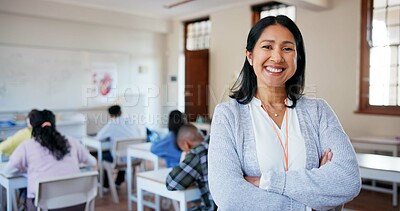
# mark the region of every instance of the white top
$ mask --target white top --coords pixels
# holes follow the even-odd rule
[[[129,119],[121,117],[116,117],[118,118],[111,118],[103,128],[97,133],[96,138],[97,140],[102,141],[108,139],[110,139],[112,146],[117,139],[131,138],[140,138],[142,137],[140,131],[140,129]],[[114,158],[114,153],[111,149],[111,153]]]
[[[284,150],[283,150],[279,139],[274,129],[274,126],[282,141],[283,146],[286,148],[286,123],[286,113],[285,113],[280,129],[277,125],[264,110],[261,106],[261,101],[254,97],[250,104],[250,112],[254,131],[258,161],[261,173],[260,183],[259,187],[266,190],[269,185],[269,181],[262,175],[268,171],[285,172],[285,161]],[[301,133],[299,121],[297,115],[295,107],[294,109],[288,109],[288,134],[289,138],[288,143],[288,170],[304,169],[306,164],[306,152],[304,139]],[[288,100],[289,105],[291,105],[293,101]],[[311,210],[308,206],[306,210]]]

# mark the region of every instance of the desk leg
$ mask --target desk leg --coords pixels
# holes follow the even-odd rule
[[[187,209],[187,204],[186,197],[183,197],[179,202],[180,207],[180,211],[186,211]]]
[[[131,211],[132,209],[132,203],[131,199],[132,193],[132,161],[130,156],[128,154],[127,159],[127,184],[128,200],[128,210]]]
[[[136,183],[137,189],[137,211],[143,211],[143,196],[141,186],[141,184],[138,180]]]
[[[99,177],[99,181],[100,179],[99,184],[100,184],[99,191],[99,196],[102,197],[103,197],[103,179],[104,181],[103,174],[103,168],[102,163],[103,159],[102,152],[101,143],[97,150],[98,152],[98,163]]]
[[[393,183],[392,186],[393,190],[392,197],[392,201],[393,207],[396,207],[398,204],[398,192],[397,183]]]
[[[7,190],[7,211],[12,211],[13,206],[12,199],[12,191],[14,191],[9,188],[11,187],[8,187]]]
[[[155,194],[155,209],[156,211],[160,211],[160,196]]]
[[[160,211],[160,196],[155,194],[155,207],[156,209],[154,210],[159,211]],[[154,170],[159,170],[159,162],[158,158],[155,162],[154,160]]]

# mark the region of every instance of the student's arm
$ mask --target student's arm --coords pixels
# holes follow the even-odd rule
[[[179,165],[179,166],[174,167],[170,173],[169,174],[166,180],[166,185],[168,190],[183,190],[193,185],[197,178],[201,177],[201,169],[200,160],[199,156],[193,153],[189,153],[183,161]]]
[[[19,145],[10,157],[10,158],[6,166],[2,172],[5,175],[14,175],[19,173],[26,172],[28,166],[27,165],[27,158],[26,158],[28,151],[26,146],[27,145],[23,143]]]
[[[20,171],[19,169],[14,166],[7,164],[4,168],[2,172],[2,174],[6,176],[10,176],[18,174]]]
[[[110,126],[108,122],[107,124],[103,126],[101,130],[97,133],[96,138],[97,140],[102,141],[107,139],[110,138],[109,130]]]
[[[172,136],[169,133],[167,136],[160,140],[152,143],[150,151],[154,154],[158,156],[159,157],[164,158],[169,155],[168,154],[169,143],[168,142],[172,141],[170,137]]]
[[[69,141],[76,149],[79,163],[83,163],[87,165],[89,167],[94,167],[97,165],[97,161],[95,157],[90,154],[89,152],[83,145],[76,141],[71,139],[69,139]]]
[[[282,195],[283,189],[273,192],[269,192],[256,187],[245,180],[242,165],[247,165],[240,162],[239,155],[236,149],[243,146],[237,146],[243,144],[240,140],[236,142],[237,137],[235,137],[238,130],[238,122],[235,127],[235,121],[240,121],[234,111],[226,105],[220,105],[215,108],[214,115],[212,122],[208,155],[208,175],[210,191],[213,198],[219,209],[224,210],[288,210],[291,208],[295,210],[304,208],[306,207],[287,197]],[[260,176],[258,175],[250,175],[253,176]]]
[[[319,137],[322,148],[331,148],[333,155],[332,160],[319,168],[314,168],[310,170],[306,169],[302,170],[283,172],[270,172],[266,175],[262,175],[260,183],[260,188],[274,192],[274,189],[284,189],[283,194],[315,209],[324,209],[334,207],[345,203],[353,199],[359,193],[361,186],[361,182],[356,155],[347,135],[345,133],[336,116],[329,106],[325,101],[319,101],[319,118],[320,120]]]

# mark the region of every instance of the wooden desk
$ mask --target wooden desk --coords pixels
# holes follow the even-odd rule
[[[190,201],[196,200],[201,198],[201,194],[199,189],[197,187],[193,187],[182,191],[169,191],[166,187],[166,180],[167,176],[171,170],[171,168],[167,168],[169,169],[165,169],[143,172],[137,174],[137,193],[138,197],[137,204],[137,211],[143,211],[143,195],[142,191],[147,191],[175,200],[179,201],[181,211],[187,211],[187,202]]]
[[[371,137],[365,136],[367,137],[357,137],[351,138],[351,142],[354,148],[357,149],[371,150],[371,151],[375,150],[376,151],[383,151],[392,153],[393,156],[398,157],[400,149],[400,140],[396,140],[395,138],[389,138]]]
[[[99,196],[102,197],[103,197],[103,176],[104,178],[103,171],[104,173],[103,168],[102,162],[103,158],[102,154],[103,150],[110,150],[112,146],[110,145],[112,145],[110,141],[100,141],[92,137],[87,136],[82,139],[82,143],[86,146],[94,148],[97,150],[97,158],[99,174]]]
[[[13,203],[13,200],[17,200],[13,197],[16,190],[20,188],[26,188],[27,186],[27,179],[25,175],[13,176],[9,177],[2,174],[0,174],[0,185],[6,189],[6,197],[7,211],[13,211],[13,205],[15,210],[16,208],[16,203]],[[0,163],[0,171],[2,171],[5,166],[8,163]],[[2,205],[0,208],[0,210],[2,210],[4,206]]]
[[[159,168],[159,162],[160,160],[158,156],[154,154],[150,151],[151,145],[151,143],[144,143],[140,144],[137,144],[129,146],[127,150],[127,177],[128,199],[128,210],[132,210],[132,201],[138,201],[136,197],[132,193],[132,184],[133,180],[132,169],[132,158],[137,158],[151,161],[152,162],[154,166],[154,170],[158,170]],[[149,203],[145,203],[147,207],[148,206],[151,207],[157,210],[157,207],[159,207],[159,198],[157,195],[155,198],[155,204]]]
[[[364,154],[358,153],[357,155],[360,171],[361,177],[366,179],[370,179],[384,181],[392,182],[393,184],[392,190],[371,186],[367,186],[363,185],[363,188],[392,194],[392,202],[393,206],[398,206],[398,196],[397,183],[400,183],[400,157],[385,156],[381,155],[368,154]]]

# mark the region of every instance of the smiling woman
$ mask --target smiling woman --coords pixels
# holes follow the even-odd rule
[[[211,128],[209,154],[209,186],[213,198],[220,210],[306,210],[319,209],[323,210],[340,209],[342,205],[358,195],[361,185],[356,155],[348,137],[341,126],[335,114],[324,100],[307,98],[303,94],[305,74],[305,53],[302,35],[293,21],[285,16],[280,15],[266,17],[257,22],[249,32],[246,49],[246,58],[240,75],[232,90],[231,101],[218,105],[215,109]]]

